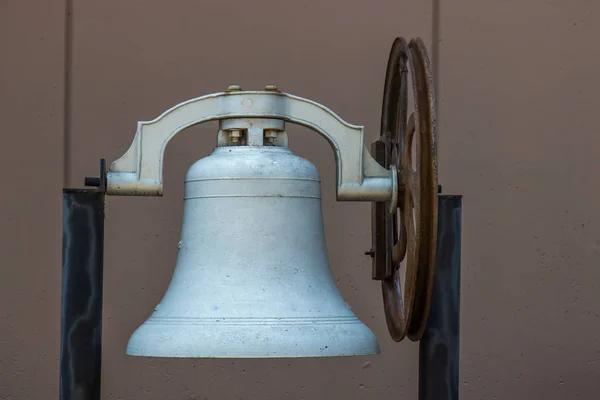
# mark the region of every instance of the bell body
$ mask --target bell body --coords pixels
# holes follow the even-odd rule
[[[319,174],[312,163],[293,154],[287,147],[267,146],[227,146],[216,148],[211,155],[196,162],[191,166],[186,177],[183,225],[177,263],[172,280],[161,302],[147,321],[135,331],[128,344],[127,353],[131,355],[166,357],[217,357],[230,358],[350,356],[379,353],[378,343],[371,330],[356,317],[339,292],[329,267],[322,218]]]

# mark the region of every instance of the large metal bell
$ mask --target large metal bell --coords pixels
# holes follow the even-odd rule
[[[243,145],[243,139],[231,134],[228,139],[220,132],[220,144],[211,155],[194,163],[186,176],[183,226],[177,262],[172,280],[162,300],[148,320],[135,331],[128,344],[127,354],[140,356],[229,358],[350,356],[379,353],[378,343],[371,330],[356,317],[341,296],[329,268],[322,218],[319,176],[314,164],[293,154],[287,147],[287,134],[280,132],[266,145]]]

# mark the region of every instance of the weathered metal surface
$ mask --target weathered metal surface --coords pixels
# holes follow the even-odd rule
[[[112,163],[108,171],[107,194],[116,195],[137,195],[160,196],[163,191],[163,155],[168,142],[178,133],[191,126],[209,121],[244,118],[269,119],[277,119],[298,124],[306,127],[322,135],[329,143],[335,154],[337,173],[336,193],[338,200],[353,201],[386,201],[394,199],[397,177],[392,168],[387,170],[377,163],[365,149],[364,140],[364,128],[344,121],[332,111],[319,103],[303,98],[274,90],[269,86],[265,91],[243,91],[236,85],[223,92],[215,93],[186,101],[171,108],[152,121],[138,122],[138,128],[130,147],[124,155]]]
[[[101,363],[102,317],[104,212],[104,192],[99,190],[73,189],[65,189],[63,196],[63,246],[62,291],[61,344],[60,369],[60,400],[99,400],[101,391]]]
[[[415,122],[415,138],[408,136],[404,153],[404,158],[407,171],[411,163],[412,143],[415,139],[417,159],[414,174],[403,172],[408,177],[416,177],[419,181],[414,187],[406,179],[404,188],[414,188],[413,199],[415,206],[415,255],[417,261],[415,289],[417,294],[414,299],[413,318],[410,322],[407,335],[412,341],[419,341],[425,330],[429,312],[435,269],[436,260],[438,217],[438,182],[437,159],[437,133],[434,88],[431,67],[425,46],[421,39],[413,39],[409,44],[411,53],[413,86],[414,90],[415,104],[414,118]],[[410,214],[405,204],[404,208],[405,222]],[[411,227],[407,223],[407,230]],[[410,191],[405,189],[405,194]]]
[[[438,234],[436,258],[436,270],[427,327],[420,341],[419,354],[419,400],[458,400],[459,390],[459,346],[461,270],[461,252],[462,200],[461,196],[440,195],[438,201]]]
[[[224,145],[191,166],[186,176],[183,222],[177,262],[170,285],[151,317],[138,328],[129,341],[126,352],[131,355],[166,357],[222,358],[315,357],[365,355],[379,352],[377,340],[369,328],[357,318],[339,292],[329,266],[323,227],[319,174],[312,163],[295,155],[285,146],[262,146],[252,145]]]
[[[387,251],[387,241],[391,236],[388,230],[394,228],[388,222],[389,211],[387,202],[373,202],[371,206],[372,218],[372,245],[371,250],[365,254],[369,255],[373,258],[372,269],[372,278],[376,280],[380,280],[390,276],[392,272],[391,267],[391,252]],[[389,142],[385,143],[381,139],[372,144],[371,148],[371,152],[376,161],[386,167],[386,155],[390,152],[386,149],[389,145]]]
[[[398,174],[398,206],[388,215],[378,211],[382,204],[375,204],[373,214],[373,279],[381,280],[384,305],[389,332],[394,340],[399,341],[407,336],[414,341],[418,341],[422,335],[426,324],[434,272],[437,231],[437,165],[436,130],[433,87],[431,76],[431,68],[423,42],[419,39],[412,39],[409,44],[402,38],[397,38],[391,48],[386,73],[381,124],[381,136],[376,147],[380,150],[374,157],[386,168],[396,167]],[[409,116],[408,109],[409,77],[412,83],[414,108]],[[404,284],[400,265],[403,261],[405,265]],[[413,149],[416,148],[416,157],[413,161]],[[382,232],[387,236],[381,239]]]

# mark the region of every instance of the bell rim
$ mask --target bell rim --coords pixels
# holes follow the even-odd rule
[[[215,320],[210,323],[153,323],[150,318],[134,332],[128,343],[126,353],[131,356],[169,358],[298,358],[362,356],[380,354],[380,349],[378,340],[369,327],[358,318],[332,317],[331,322],[318,324],[300,322],[273,324],[250,323],[242,324],[229,323],[221,324]],[[356,320],[349,323],[335,323],[334,319]],[[278,318],[268,318],[273,321]]]

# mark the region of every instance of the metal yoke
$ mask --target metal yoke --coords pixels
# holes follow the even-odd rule
[[[336,161],[337,191],[337,199],[344,201],[394,201],[397,185],[397,175],[394,168],[385,169],[373,159],[364,144],[364,128],[345,121],[328,108],[310,100],[277,91],[246,91],[237,90],[211,94],[183,102],[173,107],[154,120],[145,122],[138,122],[138,127],[132,144],[128,151],[110,166],[107,178],[107,195],[120,195],[162,196],[163,191],[163,158],[166,145],[179,132],[194,125],[213,120],[244,119],[256,118],[265,119],[277,119],[298,124],[311,129],[322,135],[328,142],[334,151]]]

